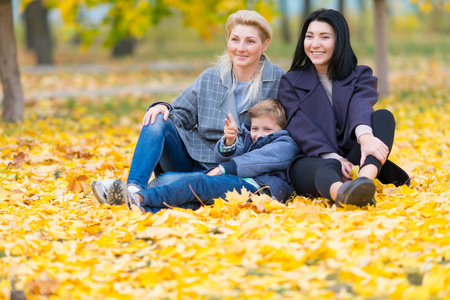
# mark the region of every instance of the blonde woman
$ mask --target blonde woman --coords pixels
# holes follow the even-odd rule
[[[229,112],[238,124],[251,122],[247,112],[250,107],[264,99],[277,98],[280,78],[285,72],[282,68],[271,63],[264,53],[269,46],[272,36],[271,26],[261,15],[254,11],[242,10],[230,15],[226,23],[227,43],[227,51],[220,57],[217,66],[205,70],[197,79],[170,104],[166,102],[157,102],[150,105],[143,119],[143,126],[134,153],[127,182],[128,189],[132,194],[146,188],[152,173],[159,175],[166,172],[201,172],[216,166],[214,155],[214,146],[223,134],[223,121]],[[122,186],[112,184],[108,191],[101,182],[93,182],[92,189],[99,203],[120,204],[115,195],[122,194]]]

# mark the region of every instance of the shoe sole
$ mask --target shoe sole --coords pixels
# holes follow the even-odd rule
[[[352,186],[348,192],[342,204],[350,205],[354,205],[360,207],[364,207],[370,204],[374,204],[373,201],[376,189],[375,185],[372,181],[368,180],[356,185]]]
[[[95,181],[91,183],[91,188],[94,195],[97,201],[101,204],[108,204],[106,196],[105,190],[102,185],[101,187],[98,186],[103,184],[102,183]]]
[[[107,200],[108,204],[113,205],[121,205],[125,203],[126,201],[127,186],[126,185],[123,181],[119,180],[114,182],[108,190],[107,195]]]

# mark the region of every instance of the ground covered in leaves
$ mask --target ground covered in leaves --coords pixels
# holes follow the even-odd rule
[[[90,190],[90,181],[108,178],[126,179],[143,114],[147,105],[157,99],[149,97],[115,97],[42,100],[26,105],[26,121],[18,125],[0,124],[0,298],[9,298],[12,289],[23,291],[29,299],[57,298],[70,299],[171,299],[179,298],[224,299],[292,298],[299,299],[335,298],[350,299],[442,299],[450,297],[450,130],[449,71],[432,64],[433,69],[396,73],[391,76],[392,95],[381,100],[376,108],[389,108],[397,118],[396,142],[390,158],[402,166],[412,177],[411,187],[377,184],[377,207],[366,209],[338,209],[323,199],[295,198],[286,205],[261,197],[253,197],[253,204],[246,203],[247,194],[229,193],[225,200],[219,198],[214,206],[192,211],[175,209],[162,211],[154,215],[127,210],[125,206],[113,207],[97,203]],[[47,84],[58,86],[66,76],[60,75]],[[32,88],[34,80],[25,78],[25,86]]]

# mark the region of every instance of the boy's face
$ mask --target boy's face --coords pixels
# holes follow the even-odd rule
[[[259,117],[257,118],[252,118],[251,121],[251,138],[253,143],[260,137],[262,137],[279,130],[283,129],[278,125],[276,121],[270,117]]]

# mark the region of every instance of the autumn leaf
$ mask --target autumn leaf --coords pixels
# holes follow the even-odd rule
[[[27,288],[30,290],[31,294],[44,296],[48,296],[54,294],[59,286],[59,281],[51,277],[47,272],[44,271],[36,276],[38,277],[36,279],[35,277],[32,281],[27,284]]]
[[[25,162],[26,154],[22,152],[21,152],[16,155],[14,155],[14,165],[19,166],[20,166]]]
[[[68,186],[69,190],[73,192],[73,193],[77,193],[88,190],[87,189],[88,184],[89,186],[90,178],[86,175],[79,175],[70,181]]]

